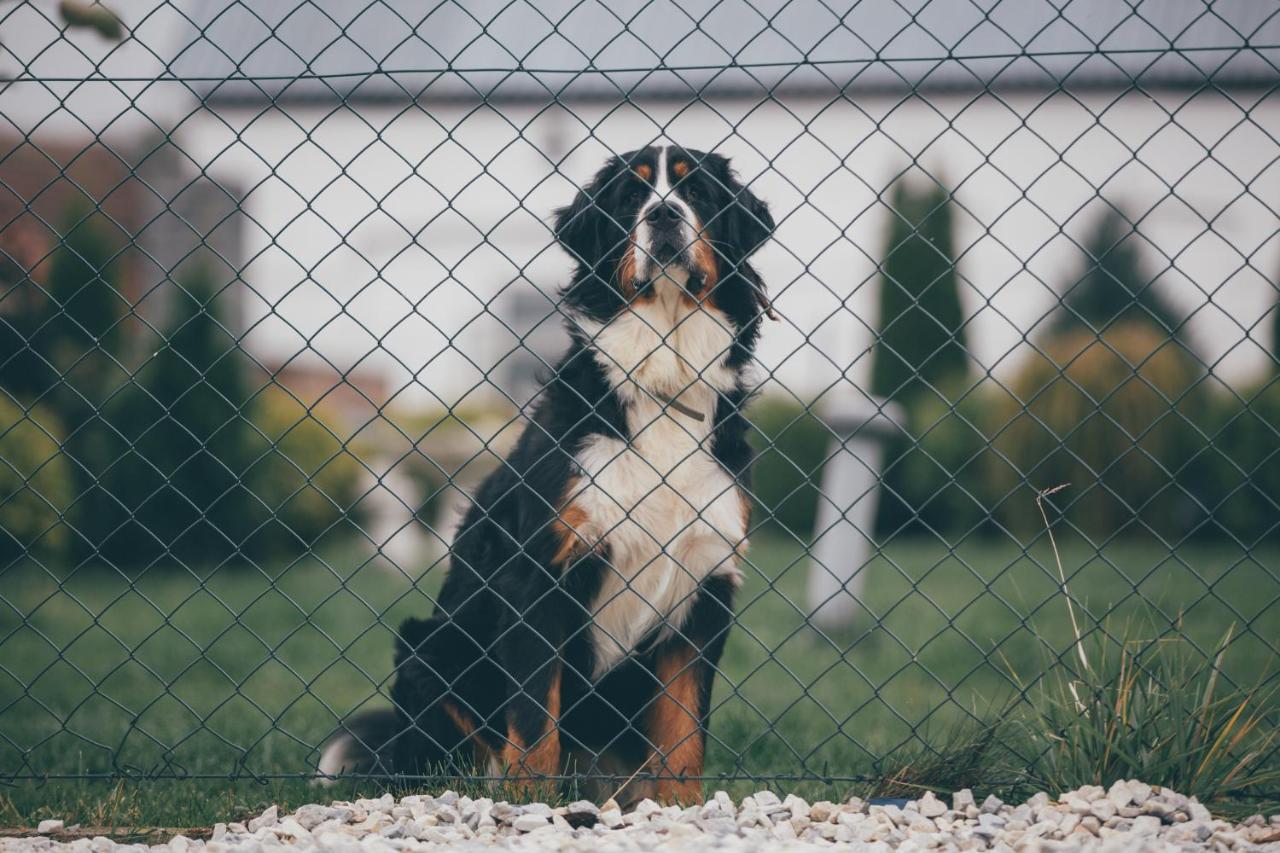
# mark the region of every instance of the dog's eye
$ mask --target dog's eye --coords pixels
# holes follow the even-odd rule
[[[638,202],[643,198],[647,191],[647,187],[634,186],[628,193],[627,197],[628,203],[634,203]]]
[[[693,200],[700,197],[700,192],[696,185],[691,184],[686,187],[685,192],[687,198]]]

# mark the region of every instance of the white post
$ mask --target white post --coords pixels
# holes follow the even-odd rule
[[[829,392],[820,417],[836,434],[830,446],[829,459],[822,471],[809,571],[808,600],[812,623],[821,630],[849,627],[860,613],[866,567],[876,548],[871,537],[880,491],[879,479],[886,440],[900,430],[904,419],[900,406],[871,398],[851,386],[842,386]]]

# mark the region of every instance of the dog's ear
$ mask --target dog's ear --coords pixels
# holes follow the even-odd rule
[[[735,220],[735,229],[744,257],[748,257],[773,235],[776,225],[767,204],[747,188],[735,180],[731,188],[737,193],[732,215]]]
[[[619,229],[609,214],[605,196],[620,167],[620,161],[615,157],[602,168],[585,187],[581,188],[571,204],[556,211],[554,215],[554,233],[557,239],[576,261],[593,268],[602,262],[616,241],[607,239],[608,235]]]
[[[554,233],[556,238],[575,260],[589,267],[593,267],[599,262],[600,236],[603,216],[592,193],[593,185],[580,190],[572,203],[557,210],[554,216]]]
[[[746,260],[773,235],[776,225],[767,204],[741,182],[730,166],[728,159],[718,154],[704,154],[704,167],[709,167],[712,175],[732,198],[725,211],[727,242],[736,257],[731,259],[738,265],[738,270],[751,286],[754,299],[762,313],[776,321],[778,317],[766,292],[764,282]]]
[[[704,155],[704,168],[708,168],[713,177],[733,199],[725,212],[728,222],[731,241],[742,257],[747,258],[772,236],[776,225],[767,204],[742,183],[731,167],[727,158],[714,152]]]

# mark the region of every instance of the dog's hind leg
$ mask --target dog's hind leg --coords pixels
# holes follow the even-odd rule
[[[344,721],[325,743],[317,773],[326,780],[345,774],[382,777],[443,773],[450,775],[471,774],[480,738],[478,714],[453,691],[467,646],[460,637],[461,631],[441,616],[424,620],[408,619],[401,627],[396,646],[395,681],[391,691],[392,707],[364,711]]]
[[[408,619],[401,625],[395,657],[396,679],[391,694],[393,704],[406,721],[408,730],[397,753],[398,766],[415,765],[422,773],[430,766],[449,773],[471,773],[476,759],[483,759],[489,754],[482,733],[483,711],[472,706],[462,694],[462,685],[471,667],[481,654],[477,645],[458,625],[444,616],[437,614],[426,620]]]
[[[532,604],[516,610],[513,621],[499,643],[498,662],[504,671],[508,682],[508,698],[504,711],[506,731],[500,757],[506,773],[524,793],[531,793],[537,778],[559,775],[563,769],[559,724],[560,720],[565,616],[573,606],[552,582],[532,597]]]

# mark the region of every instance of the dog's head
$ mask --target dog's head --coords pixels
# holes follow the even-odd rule
[[[659,287],[678,288],[682,295],[697,302],[708,300],[738,316],[771,311],[762,281],[746,260],[772,233],[775,225],[766,204],[740,183],[724,156],[673,146],[651,146],[611,158],[569,206],[556,211],[555,235],[580,266],[569,295],[576,308],[598,316],[612,314],[632,300],[653,298]]]

